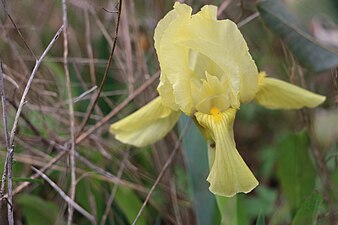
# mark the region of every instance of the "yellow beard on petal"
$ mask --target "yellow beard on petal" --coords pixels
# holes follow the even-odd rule
[[[221,121],[222,119],[221,111],[216,107],[212,107],[210,111],[210,113],[213,117],[213,120],[217,123]]]
[[[233,133],[233,123],[235,118],[236,110],[231,108],[228,109],[222,113],[217,107],[211,107],[210,114],[206,114],[198,112],[195,113],[195,117],[200,126],[201,126],[208,135],[204,135],[210,138],[209,142],[216,145],[210,146],[215,151],[214,155],[214,159],[210,159],[211,169],[207,180],[210,184],[210,191],[215,194],[230,197],[240,192],[248,193],[249,192],[258,185],[258,182],[238,152],[236,148]]]

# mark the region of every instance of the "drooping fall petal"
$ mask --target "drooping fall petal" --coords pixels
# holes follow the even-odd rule
[[[319,95],[299,87],[283,81],[277,79],[266,77],[266,73],[261,72],[259,76],[259,83],[258,81],[259,88],[257,93],[255,97],[255,101],[265,107],[272,109],[299,109],[304,107],[308,107],[312,108],[317,106],[325,101],[325,96]]]
[[[211,140],[214,144],[214,159],[211,166],[211,170],[207,180],[210,184],[209,188],[211,192],[218,195],[230,197],[240,192],[248,193],[249,192],[258,185],[258,182],[238,152],[235,145],[233,133],[233,123],[235,118],[236,110],[231,108],[224,112],[221,112],[216,109],[211,114],[204,114],[199,112],[195,113],[196,121],[206,130],[204,131],[210,133]]]
[[[124,143],[136,146],[141,147],[154,143],[162,138],[171,130],[178,120],[181,112],[172,110],[172,109],[163,105],[161,97],[157,97],[146,105],[130,115],[115,123],[110,126],[110,132],[114,134],[116,139]]]

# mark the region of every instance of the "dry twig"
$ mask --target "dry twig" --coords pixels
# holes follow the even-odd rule
[[[0,194],[0,198],[2,198],[5,190],[6,177],[7,177],[8,191],[8,195],[7,199],[8,211],[7,209],[8,215],[8,221],[9,225],[14,225],[13,205],[12,196],[12,169],[13,149],[9,142],[7,117],[6,104],[6,100],[4,88],[3,74],[2,67],[2,63],[0,63],[0,92],[2,108],[3,114],[2,112],[3,120],[4,132],[7,151],[7,154],[3,172],[1,185]]]
[[[94,224],[96,224],[96,222],[95,218],[79,205],[73,200],[64,192],[60,189],[58,185],[55,183],[47,176],[39,170],[33,167],[32,166],[32,170],[33,170],[41,176],[44,180],[48,182],[51,187],[56,191],[57,191],[60,196],[69,204],[73,206],[72,207],[84,216]]]
[[[62,0],[63,20],[64,33],[63,34],[64,39],[63,46],[64,47],[63,51],[63,62],[66,79],[67,94],[69,99],[70,99],[69,104],[69,109],[70,131],[70,136],[71,136],[69,157],[71,174],[71,178],[70,197],[73,202],[75,198],[76,186],[76,176],[75,169],[76,165],[75,156],[76,149],[75,138],[75,123],[73,103],[72,98],[70,77],[68,65],[68,28],[67,7],[66,0]],[[68,215],[67,224],[70,225],[72,224],[73,211],[73,207],[68,201]]]
[[[88,113],[86,117],[83,121],[81,125],[79,131],[79,135],[78,133],[77,137],[81,136],[81,132],[82,132],[90,117],[90,116],[92,113],[99,98],[108,75],[109,70],[111,66],[112,61],[114,52],[116,47],[118,31],[119,31],[119,27],[121,14],[122,6],[122,0],[119,1],[118,17],[117,19],[115,31],[113,44],[111,52],[109,56],[108,62],[103,78],[99,87],[96,95],[94,99],[91,104],[90,109],[89,107]]]
[[[30,88],[36,73],[42,61],[50,49],[58,38],[60,34],[63,30],[63,26],[62,25],[54,37],[45,50],[39,59],[37,59],[34,67],[21,98],[14,120],[12,129],[9,137],[8,138],[7,120],[5,123],[6,117],[4,105],[5,101],[4,95],[1,96],[2,98],[4,114],[4,123],[6,139],[7,151],[5,166],[3,174],[4,174],[2,178],[7,177],[8,188],[7,193],[8,203],[11,207],[8,207],[8,221],[10,225],[14,224],[13,210],[12,203],[12,163],[14,151],[14,143],[15,133],[17,129],[18,123],[22,110],[24,106],[26,97]],[[3,76],[1,77],[2,81],[3,81]],[[2,89],[3,87],[3,82],[2,83]],[[1,73],[2,75],[2,68]]]
[[[84,140],[99,128],[106,124],[109,120],[119,112],[126,106],[136,97],[140,94],[148,87],[158,78],[159,74],[160,73],[156,73],[148,80],[142,85],[132,93],[122,102],[117,106],[107,115],[100,121],[93,126],[85,132],[80,135],[76,138],[76,144],[78,144]]]
[[[64,26],[61,26],[50,43],[49,44],[40,57],[36,62],[32,72],[28,81],[26,85],[25,89],[23,93],[19,104],[18,109],[16,113],[13,125],[10,135],[10,145],[13,145],[15,135],[15,131],[16,133],[18,123],[21,112],[25,103],[26,97],[30,88],[37,71],[42,62],[44,58],[47,54],[53,45],[60,35],[64,28]]]
[[[181,143],[182,139],[185,135],[189,128],[191,124],[192,120],[190,119],[186,124],[182,131],[181,135],[180,136],[175,145],[174,149],[171,153],[168,159],[161,170],[155,182],[148,193],[135,219],[132,224],[132,225],[136,225],[141,215],[151,196],[155,189],[173,160],[176,155],[176,154],[180,148]]]
[[[111,209],[111,206],[113,202],[118,188],[120,184],[120,182],[119,182],[114,185],[114,186],[107,202],[105,210],[103,215],[102,218],[100,225],[104,225],[108,217],[108,215]],[[125,166],[126,161],[129,155],[129,150],[124,153],[123,159],[120,165],[120,167],[117,174],[117,177],[120,179],[123,173]]]

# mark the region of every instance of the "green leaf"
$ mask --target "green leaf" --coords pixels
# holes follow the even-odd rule
[[[287,198],[292,208],[298,208],[303,200],[304,197],[312,193],[314,189],[315,185],[316,172],[308,152],[309,146],[309,140],[306,132],[302,132],[297,134],[289,134],[280,142],[278,147],[279,151],[277,174],[278,174],[281,184],[283,193]]]
[[[292,222],[292,225],[305,225],[303,224],[310,225],[315,225],[317,220],[318,211],[322,201],[322,197],[318,194],[314,193],[307,199],[301,204],[301,206],[297,212]]]
[[[216,206],[215,201],[214,195],[210,192],[208,188],[209,184],[206,180],[209,172],[207,149],[206,143],[203,138],[198,129],[193,122],[186,134],[183,138],[183,146],[186,163],[188,169],[190,181],[192,186],[192,201],[196,216],[197,224],[201,225],[208,224],[218,224],[214,220]],[[179,119],[179,127],[181,131],[183,129],[190,118],[184,115]]]
[[[221,216],[222,220],[221,221],[221,225],[236,225],[238,224],[237,219],[237,197],[235,196],[230,198],[221,196],[216,196],[217,203]]]
[[[115,200],[118,205],[121,209],[127,218],[129,223],[132,224],[132,223],[136,217],[142,205],[142,203],[138,196],[130,189],[120,186],[117,192]],[[139,225],[146,225],[148,224],[146,219],[147,219],[149,214],[147,209],[145,208],[142,213],[137,223]]]
[[[274,207],[277,197],[277,191],[273,189],[267,187],[262,184],[256,188],[256,195],[251,197],[246,200],[245,205],[247,209],[248,213],[251,218],[255,218],[261,214],[263,211],[266,216],[270,215],[275,211]]]
[[[264,22],[267,26],[270,29],[282,39],[297,59],[302,66],[316,72],[323,71],[334,67],[338,65],[338,52],[337,48],[323,44],[317,40],[306,31],[305,27],[302,26],[296,16],[286,9],[286,7],[278,0],[259,0],[257,6],[258,10]]]
[[[257,225],[265,225],[265,221],[264,214],[260,213],[257,219],[256,224]]]
[[[52,202],[46,201],[37,196],[25,194],[23,194],[18,197],[16,201],[19,206],[21,207],[21,211],[23,214],[25,218],[26,222],[27,225],[54,225],[57,220],[59,224],[64,224],[64,222],[59,220],[58,219],[58,209],[57,205]]]
[[[27,182],[34,183],[43,184],[44,182],[44,180],[42,179],[34,179],[30,178],[18,177],[13,177],[13,181],[16,182]]]
[[[240,225],[249,224],[245,210],[245,206],[244,208],[242,204],[241,194],[239,194],[235,196],[230,198],[221,196],[215,196],[217,201],[218,208],[220,212],[221,216],[221,225]]]

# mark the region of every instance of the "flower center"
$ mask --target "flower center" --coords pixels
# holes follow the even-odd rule
[[[216,107],[211,107],[210,112],[210,113],[213,117],[214,121],[217,122],[221,121],[222,117],[220,109]]]

